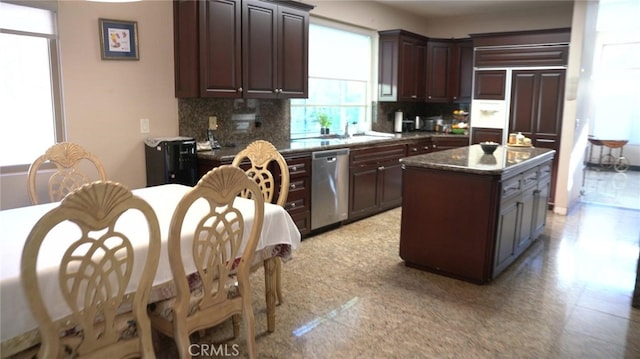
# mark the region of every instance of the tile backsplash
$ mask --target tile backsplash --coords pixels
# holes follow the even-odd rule
[[[228,99],[206,98],[186,98],[178,100],[179,122],[179,136],[195,137],[197,141],[206,141],[210,116],[216,116],[218,125],[215,136],[222,145],[245,144],[258,139],[262,139],[272,142],[282,143],[290,140],[290,112],[288,99]],[[468,109],[468,104],[437,104],[410,102],[372,102],[372,130],[383,132],[393,132],[393,123],[394,113],[399,110],[403,111],[408,119],[417,115],[424,116],[431,116],[442,115],[445,120],[450,119],[453,109],[460,108]]]
[[[197,141],[205,141],[207,137],[207,132],[210,116],[216,116],[218,125],[215,136],[222,145],[231,145],[236,143],[245,144],[257,139],[262,139],[272,142],[278,142],[287,141],[290,136],[290,123],[289,100],[285,99],[268,100],[246,99],[189,98],[189,99],[178,99],[179,127],[179,136],[195,137]]]

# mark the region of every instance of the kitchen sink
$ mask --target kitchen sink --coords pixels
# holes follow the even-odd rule
[[[310,146],[326,146],[350,144],[382,140],[394,138],[395,136],[392,134],[371,131],[369,132],[355,134],[349,137],[342,135],[326,135],[326,136],[292,140],[291,142],[294,147],[298,143],[301,147]]]

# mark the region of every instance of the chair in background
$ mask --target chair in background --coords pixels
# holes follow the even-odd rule
[[[170,225],[168,243],[169,260],[177,297],[150,305],[152,326],[162,333],[174,338],[181,358],[190,358],[190,334],[212,327],[232,316],[235,337],[239,334],[239,315],[243,316],[250,359],[257,356],[255,341],[255,320],[253,310],[249,277],[264,218],[264,200],[256,183],[247,177],[241,169],[226,165],[210,170],[179,202],[174,212]],[[253,219],[245,218],[238,209],[236,201],[240,192],[250,193],[253,204]],[[193,247],[183,253],[181,248],[183,227],[196,226],[194,233]],[[207,206],[208,212],[203,216],[190,215],[190,208]],[[243,246],[245,221],[250,221],[251,228]],[[196,279],[185,269],[185,263],[196,269]]]
[[[266,202],[276,204],[284,208],[288,196],[290,179],[288,166],[284,158],[270,142],[262,140],[258,140],[253,142],[235,156],[232,165],[239,168],[245,159],[249,159],[250,163],[250,167],[245,171],[248,176],[257,182]],[[281,280],[282,262],[280,258],[276,256],[275,260],[276,286],[276,295],[280,305],[283,300]],[[278,166],[281,177],[281,185],[279,189],[275,189],[275,181],[272,173],[269,169],[269,165],[273,162]],[[267,271],[272,270],[265,265],[265,277]],[[272,293],[267,293],[268,301]]]
[[[122,185],[112,182],[92,182],[67,195],[58,206],[43,216],[35,225],[29,235],[23,249],[21,267],[21,280],[30,309],[39,325],[41,340],[38,357],[43,358],[91,357],[95,358],[128,357],[133,355],[145,358],[154,358],[151,326],[146,307],[159,259],[161,242],[158,219],[152,208],[142,199],[134,195]],[[57,275],[60,294],[71,315],[58,321],[52,318],[52,307],[61,305],[52,293],[42,292],[37,271],[38,256],[46,258],[53,255],[44,249],[43,243],[70,239],[71,243],[61,257]],[[145,261],[133,256],[133,247],[130,239],[135,236],[149,242]],[[57,226],[71,223],[75,228],[63,237],[54,236]],[[125,216],[134,216],[139,226],[128,227],[119,225]],[[137,280],[137,290],[129,295],[126,291],[132,280]],[[142,229],[143,224],[148,227],[146,231]]]
[[[95,166],[99,180],[106,181],[107,179],[106,173],[100,160],[96,157],[77,144],[66,142],[62,142],[52,146],[32,163],[28,171],[28,190],[30,199],[32,204],[39,204],[36,185],[37,174],[42,165],[49,162],[55,164],[56,168],[56,172],[49,178],[48,185],[49,198],[51,202],[59,201],[70,192],[83,185],[92,181],[88,175],[79,170],[79,165],[87,161],[91,163]]]

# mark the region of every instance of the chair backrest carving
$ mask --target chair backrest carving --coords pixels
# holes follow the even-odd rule
[[[28,186],[29,196],[32,204],[39,204],[39,199],[37,193],[36,179],[38,171],[43,164],[48,162],[53,163],[56,167],[56,172],[49,178],[48,185],[49,200],[52,202],[59,201],[70,192],[78,188],[83,185],[92,181],[88,174],[82,172],[79,168],[80,164],[87,161],[91,163],[95,166],[99,180],[106,181],[107,179],[106,173],[100,160],[82,147],[76,144],[67,142],[62,142],[52,146],[42,155],[35,160],[31,165],[28,172]]]
[[[64,198],[59,206],[47,213],[36,223],[28,237],[22,254],[21,279],[30,309],[39,324],[42,341],[39,357],[48,358],[61,357],[64,353],[81,357],[87,355],[112,355],[121,356],[135,354],[153,357],[150,322],[145,308],[159,259],[161,238],[158,220],[149,204],[118,183],[97,181],[81,187]],[[51,316],[52,297],[42,291],[38,279],[38,256],[51,256],[51,253],[40,253],[46,240],[70,243],[59,261],[58,284],[63,299],[71,314],[61,321]],[[144,235],[148,247],[146,257],[134,258],[131,237]],[[137,290],[131,294],[126,294],[134,272],[138,281]],[[72,226],[74,230],[56,234],[56,228],[62,224]],[[146,259],[138,271],[134,270],[134,260]],[[131,310],[133,323],[120,320]],[[141,226],[124,226],[121,221],[133,221]],[[62,332],[73,335],[60,336]],[[135,219],[123,219],[132,215]],[[144,223],[147,229],[141,228]]]
[[[251,305],[251,293],[249,276],[264,219],[264,201],[257,183],[250,179],[245,172],[235,166],[225,165],[213,169],[200,179],[196,186],[181,199],[174,212],[170,225],[168,244],[169,260],[176,288],[176,300],[173,306],[173,327],[184,340],[177,340],[180,352],[184,354],[188,353],[188,333],[213,326],[235,314],[242,314],[246,324],[248,347],[251,358],[256,356],[255,339],[255,322]],[[191,302],[192,294],[185,267],[187,253],[181,249],[182,231],[195,232],[191,255],[202,285],[196,306]],[[237,280],[237,294],[229,296],[228,280],[234,273]],[[249,193],[250,203],[238,196],[240,192]],[[242,215],[248,211],[252,211],[252,217]],[[244,227],[250,225],[250,230]]]
[[[266,202],[273,203],[276,193],[274,177],[268,167],[271,162],[275,162],[279,167],[281,176],[281,180],[279,194],[275,203],[281,206],[285,205],[288,196],[289,186],[289,170],[286,162],[284,158],[270,142],[262,140],[257,140],[250,144],[236,155],[232,163],[233,166],[239,167],[242,162],[245,158],[249,159],[251,164],[250,168],[246,170],[246,174],[258,184]],[[246,192],[241,195],[247,197]]]

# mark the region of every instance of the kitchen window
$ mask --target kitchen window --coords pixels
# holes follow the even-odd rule
[[[52,145],[64,139],[58,48],[55,2],[34,2],[34,6],[49,6],[54,8],[45,9],[0,2],[0,9],[0,93],[0,166],[4,172],[25,171],[32,162]]]
[[[373,34],[369,31],[313,18],[309,30],[309,97],[305,99],[290,99],[291,123],[291,139],[320,136],[320,125],[317,119],[319,114],[326,113],[331,121],[330,134],[344,134],[347,123],[352,127],[352,132],[360,132],[371,129],[371,111],[373,44]]]

